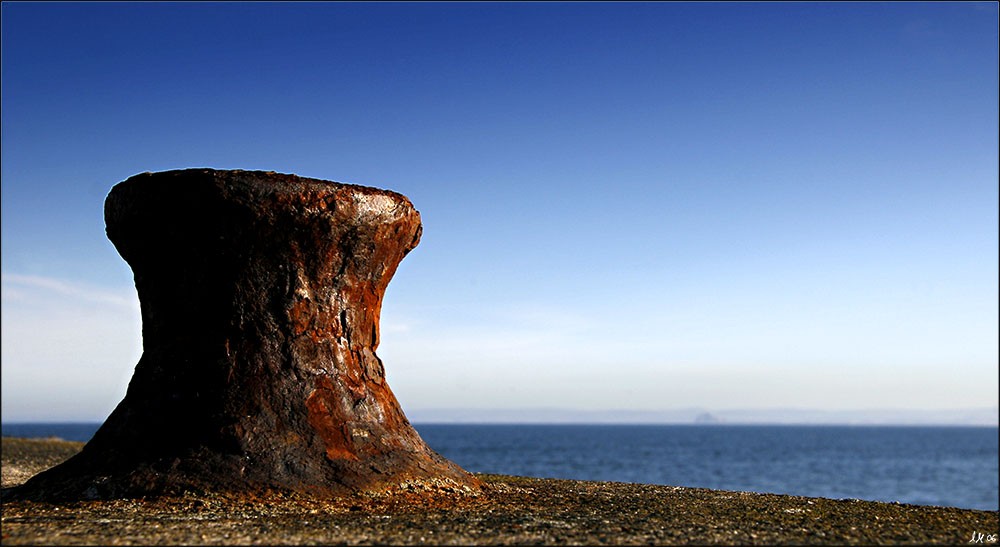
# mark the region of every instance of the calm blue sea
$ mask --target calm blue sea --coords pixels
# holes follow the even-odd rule
[[[799,495],[839,499],[846,498],[992,510],[998,510],[998,429],[994,427],[776,426],[695,425],[415,425],[428,445],[469,471],[550,478],[632,482]],[[29,437],[59,437],[70,440],[88,441],[100,424],[2,424],[2,435]]]

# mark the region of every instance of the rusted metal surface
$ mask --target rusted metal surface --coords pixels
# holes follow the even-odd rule
[[[285,490],[324,496],[394,487],[407,481],[442,480],[459,488],[476,488],[479,481],[427,447],[409,423],[385,381],[383,364],[375,353],[379,342],[379,316],[384,292],[401,259],[418,244],[421,234],[420,215],[406,197],[390,191],[266,172],[198,169],[137,175],[115,186],[105,202],[107,235],[134,271],[143,322],[143,352],[124,399],[78,456],[29,481],[13,495],[35,499],[76,499],[130,497],[197,491]]]

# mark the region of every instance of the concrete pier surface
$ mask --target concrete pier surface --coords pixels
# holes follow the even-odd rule
[[[645,544],[837,544],[988,544],[997,542],[999,512],[714,490],[655,485],[543,479],[479,474],[482,489],[471,493],[419,483],[389,491],[324,500],[295,495],[260,498],[250,496],[192,495],[141,499],[55,503],[19,501],[2,504],[2,545],[69,545],[92,544],[145,545],[209,544],[216,545],[277,544],[415,545],[550,544],[614,545]],[[3,438],[2,455],[3,485],[5,489],[75,453],[83,444],[64,441]]]

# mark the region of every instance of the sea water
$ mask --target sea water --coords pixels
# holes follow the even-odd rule
[[[996,427],[680,425],[513,425],[415,424],[417,431],[432,448],[469,471],[546,478],[630,482],[845,499],[857,499],[990,510],[998,511],[998,431]],[[100,424],[2,424],[2,435],[29,437],[58,437],[70,440],[88,441]]]

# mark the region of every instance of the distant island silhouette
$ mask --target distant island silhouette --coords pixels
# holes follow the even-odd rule
[[[779,425],[914,425],[937,426],[998,426],[998,408],[979,408],[932,410],[886,409],[831,410],[799,408],[747,409],[710,409],[699,407],[657,410],[629,410],[625,409],[597,410],[552,407],[510,408],[417,408],[406,411],[414,423],[435,423],[612,424],[668,424]]]

